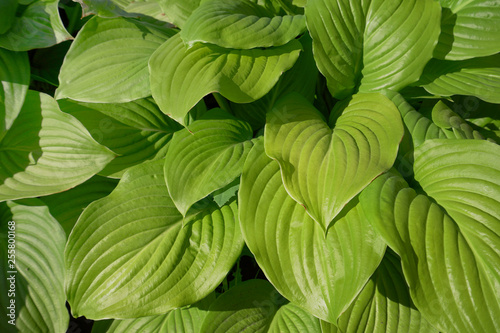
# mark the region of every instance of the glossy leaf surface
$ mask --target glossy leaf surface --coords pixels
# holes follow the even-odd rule
[[[243,242],[237,219],[237,209],[235,201],[221,208],[214,203],[202,204],[186,219],[178,212],[168,194],[163,175],[163,160],[143,163],[127,171],[114,191],[108,196],[89,205],[85,210],[70,235],[65,253],[67,271],[66,286],[67,297],[75,316],[83,315],[91,319],[118,318],[132,318],[162,314],[175,308],[194,303],[207,296],[220,283],[234,263],[242,249]]]

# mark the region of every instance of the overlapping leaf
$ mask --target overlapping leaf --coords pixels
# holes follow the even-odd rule
[[[36,199],[30,199],[16,202],[10,201],[0,203],[0,215],[1,221],[0,248],[2,267],[0,274],[2,291],[0,298],[2,319],[0,325],[2,332],[49,332],[62,333],[67,331],[69,317],[65,306],[63,250],[66,238],[64,232],[59,224],[49,213],[49,209]],[[11,318],[6,315],[11,312],[8,308],[11,299],[15,299],[15,326],[7,323]],[[8,297],[7,291],[11,289],[10,284],[13,280],[6,280],[13,277],[15,281],[15,287],[13,291],[14,297]],[[7,255],[14,260],[7,263]],[[8,244],[16,246],[12,249],[8,248]],[[14,250],[8,254],[6,250]],[[14,220],[15,224],[7,223]]]
[[[197,42],[211,43],[226,48],[249,49],[259,47],[283,46],[306,30],[305,15],[296,15],[274,16],[272,12],[254,2],[247,0],[234,1],[230,0],[213,0],[203,2],[192,14],[187,20],[182,29],[180,35],[184,42],[190,47]]]
[[[111,151],[97,143],[83,126],[73,117],[60,111],[55,100],[46,94],[29,91],[19,115],[8,132],[0,143],[0,200],[15,199],[40,196],[62,191],[82,183],[104,168],[115,156]]]
[[[117,103],[126,102],[152,95],[149,83],[148,60],[155,50],[166,40],[175,34],[175,30],[164,28],[127,18],[104,19],[95,16],[85,24],[78,34],[68,52],[60,71],[59,79],[60,85],[56,92],[56,99],[67,98],[85,102],[108,103]]]
[[[306,7],[307,24],[313,40],[313,49],[318,68],[327,79],[329,89],[334,97],[345,98],[358,90],[362,92],[376,91],[385,88],[398,90],[413,82],[417,81],[426,63],[431,59],[433,50],[437,42],[440,29],[439,22],[441,8],[435,0],[399,0],[395,1],[373,0],[368,1],[330,0],[309,0]]]
[[[221,296],[210,306],[209,311],[202,325],[200,332],[207,333],[229,333],[246,332],[250,333],[263,332],[275,333],[284,332],[297,333],[301,332],[316,333],[320,333],[319,320],[295,305],[290,303],[280,295],[277,292],[270,283],[264,280],[251,280],[242,283],[232,288]]]
[[[160,0],[159,2],[167,17],[169,21],[179,27],[183,27],[185,23],[188,18],[192,13],[200,4],[201,0],[185,0],[181,1],[175,0]]]
[[[267,154],[279,162],[284,184],[289,194],[298,202],[304,205],[309,215],[318,222],[325,232],[333,220],[350,200],[354,197],[376,177],[390,168],[395,160],[399,143],[403,135],[403,128],[398,110],[388,98],[379,94],[358,94],[354,96],[337,121],[333,131],[324,120],[322,115],[309,102],[299,95],[291,94],[278,101],[273,111],[269,113],[265,131],[265,145]]]
[[[48,207],[51,215],[60,223],[67,235],[69,235],[78,218],[87,206],[94,201],[106,196],[111,193],[118,183],[118,180],[99,176],[94,176],[87,181],[69,190],[40,198]]]
[[[315,316],[333,323],[347,309],[373,273],[382,259],[385,248],[385,244],[366,220],[360,217],[356,199],[347,207],[341,217],[329,230],[325,238],[324,230],[308,216],[303,207],[295,202],[287,193],[282,182],[278,163],[265,156],[263,145],[255,145],[248,157],[245,166],[239,193],[240,213],[240,222],[246,243],[254,255],[259,266],[276,289],[289,300],[305,309]]]
[[[59,15],[58,8],[59,0],[35,0],[29,4],[27,8],[23,11],[21,16],[15,18],[9,30],[0,36],[0,47],[15,51],[24,51],[39,48],[48,47],[66,40],[72,39],[72,37],[66,30]]]
[[[185,215],[191,206],[204,197],[228,184],[241,174],[246,157],[253,144],[251,140],[253,135],[250,125],[229,115],[221,110],[212,110],[201,119],[192,123],[188,128],[174,134],[165,158],[165,178],[170,195],[178,210]]]
[[[168,194],[163,175],[163,160],[146,162],[127,171],[114,191],[107,197],[97,201],[88,206],[73,229],[66,246],[65,257],[67,270],[66,287],[67,296],[74,315],[95,319],[110,318],[133,318],[161,314],[178,307],[194,303],[208,295],[220,283],[234,263],[242,249],[243,241],[236,218],[237,210],[235,201],[221,208],[214,203],[203,204],[186,219],[178,212]]]
[[[316,84],[318,77],[318,72],[312,51],[312,42],[311,38],[308,34],[304,34],[299,40],[304,50],[300,55],[293,67],[282,75],[275,86],[262,98],[252,103],[246,103],[240,104],[234,103],[230,103],[231,109],[236,116],[250,123],[255,130],[264,127],[266,120],[266,115],[274,106],[277,100],[289,93],[294,92],[299,93],[311,102],[313,102],[315,96]]]
[[[439,96],[464,95],[475,96],[487,102],[494,103],[500,103],[500,54],[488,57],[459,61],[431,60],[425,69],[419,83],[424,88],[430,93]]]
[[[424,333],[438,332],[421,315],[412,303],[407,285],[406,285],[399,260],[395,255],[387,253],[372,277],[349,308],[340,318],[338,323],[338,327],[325,321],[321,321],[322,333],[334,333],[338,332],[351,333],[358,332],[375,333],[405,333],[410,332],[415,333],[419,332]]]
[[[180,333],[201,333],[200,329],[209,307],[215,299],[215,295],[211,294],[199,302],[187,307],[175,309],[165,314],[154,316],[144,317],[132,319],[94,322],[92,333],[134,333],[138,332],[145,333],[167,333],[171,332]]]
[[[177,121],[183,123],[184,117],[195,104],[206,95],[212,92],[218,92],[231,101],[239,103],[246,103],[254,101],[264,96],[275,85],[282,73],[292,67],[299,55],[301,48],[300,42],[294,40],[287,44],[279,47],[265,49],[239,50],[226,49],[213,45],[196,44],[188,50],[178,35],[171,38],[160,47],[151,57],[149,64],[151,76],[151,86],[152,94],[162,111]]]
[[[117,178],[121,177],[127,169],[144,161],[161,159],[165,156],[169,142],[174,132],[181,129],[181,126],[160,111],[152,98],[145,98],[126,103],[114,104],[86,103],[77,103],[67,100],[59,102],[61,109],[77,118],[89,131],[96,141],[106,146],[119,155],[100,172],[101,175]]]
[[[497,285],[500,281],[500,252],[497,245],[500,237],[500,214],[498,210],[500,199],[500,146],[489,142],[477,140],[428,140],[415,151],[415,177],[429,196],[419,195],[397,174],[391,173],[379,177],[361,195],[360,200],[365,214],[371,217],[374,225],[388,243],[402,258],[403,270],[413,301],[424,317],[441,331],[472,332],[482,332],[497,331],[500,326],[500,305]]]
[[[434,56],[439,59],[460,60],[476,57],[488,56],[500,52],[500,7],[498,1],[470,0],[439,0],[443,8],[441,22],[441,33],[438,43],[434,52]]]
[[[11,126],[21,110],[28,87],[30,79],[30,66],[27,53],[15,52],[10,51],[0,48],[0,80],[1,84],[0,91],[0,141]]]
[[[2,20],[0,20],[0,34],[2,34],[6,32],[10,29],[12,25],[15,20],[15,16],[18,5],[18,4],[17,0],[5,0],[0,3],[0,11],[2,14]]]

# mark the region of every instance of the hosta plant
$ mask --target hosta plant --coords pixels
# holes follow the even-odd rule
[[[2,0],[0,7],[0,287],[0,331],[5,332],[222,332],[500,332],[500,0],[89,0]]]

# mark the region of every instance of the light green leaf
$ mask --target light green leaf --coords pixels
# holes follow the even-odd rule
[[[418,84],[427,90],[429,93],[440,96],[465,95],[475,96],[489,103],[500,103],[500,54],[493,56],[460,61],[431,60],[426,67]]]
[[[253,144],[251,140],[253,135],[252,128],[245,122],[232,117],[221,110],[212,110],[201,119],[192,123],[189,127],[174,134],[165,158],[165,178],[169,193],[178,210],[184,216],[193,204],[215,191],[230,183],[241,174],[246,157]]]
[[[167,150],[167,146],[174,132],[183,128],[161,112],[152,98],[145,98],[126,103],[114,104],[84,103],[73,102],[69,100],[58,101],[61,109],[77,118],[87,128],[94,139],[119,155],[98,174],[119,179],[128,168],[148,160],[155,160],[164,158]]]
[[[338,324],[339,329],[332,324],[324,321],[321,322],[322,332],[327,333],[341,332],[350,333],[359,333],[363,332],[370,333],[415,333],[419,332],[424,333],[438,333],[421,315],[412,303],[409,291],[401,269],[401,265],[398,258],[394,255],[388,252],[372,277],[349,308],[340,318]]]
[[[0,34],[4,34],[5,33],[10,29],[12,25],[15,20],[16,16],[15,16],[18,5],[18,4],[17,0],[5,0],[0,3],[0,11],[2,14],[2,20],[0,20]]]
[[[266,120],[266,115],[274,106],[276,101],[287,94],[292,92],[296,92],[307,98],[312,103],[314,100],[316,87],[316,83],[318,79],[318,72],[312,51],[312,40],[309,34],[305,34],[299,39],[304,50],[300,55],[292,68],[283,74],[275,85],[265,96],[254,102],[240,104],[234,103],[230,103],[231,109],[236,116],[250,123],[255,130],[264,127]]]
[[[45,48],[64,41],[72,39],[72,37],[65,29],[58,12],[58,4],[59,0],[36,0],[29,5],[22,13],[21,17],[16,17],[10,29],[5,33],[0,35],[0,47],[15,51],[25,51],[37,48]]]
[[[94,14],[104,18],[128,17],[133,18],[140,18],[138,17],[146,18],[150,17],[160,21],[167,21],[165,14],[158,0],[75,0],[75,2],[79,2],[82,7],[83,12],[83,16],[86,16]]]
[[[395,1],[373,0],[368,1],[354,0],[309,0],[305,12],[309,30],[313,39],[313,49],[318,68],[327,80],[329,89],[333,96],[340,99],[347,97],[357,91],[364,92],[376,91],[385,88],[399,90],[411,83],[417,81],[426,63],[431,59],[433,50],[437,42],[440,29],[439,22],[441,9],[438,2],[433,0],[399,0]]]
[[[284,45],[305,31],[305,15],[295,15],[275,16],[265,8],[249,0],[234,1],[230,0],[213,0],[203,2],[192,14],[187,20],[180,33],[184,43],[191,47],[197,42],[211,43],[226,48],[249,49],[260,47],[268,47]]]
[[[305,207],[309,215],[326,231],[334,219],[349,201],[354,197],[376,177],[390,168],[395,160],[399,143],[403,135],[403,127],[398,110],[388,98],[379,94],[358,94],[353,96],[332,130],[324,120],[320,112],[301,96],[296,94],[291,94],[278,101],[273,111],[268,114],[268,122],[265,129],[265,146],[267,155],[279,162],[284,184],[290,196]]]
[[[0,80],[1,84],[0,91],[0,142],[7,131],[12,125],[21,110],[30,81],[30,66],[28,56],[26,52],[20,53],[14,52],[0,48]]]
[[[143,317],[135,319],[131,319],[107,321],[101,321],[95,322],[92,329],[92,333],[170,333],[200,333],[201,325],[208,311],[208,308],[215,299],[215,294],[212,293],[207,297],[199,302],[187,307],[175,309],[165,314],[155,316]]]
[[[334,323],[356,297],[380,263],[385,250],[385,243],[375,232],[367,220],[361,218],[354,198],[325,236],[324,230],[307,215],[306,211],[287,194],[282,182],[278,163],[267,157],[262,146],[256,144],[250,153],[245,164],[239,193],[240,213],[239,218],[246,243],[266,276],[281,294],[318,318]]]
[[[448,137],[453,137],[459,139],[483,139],[485,138],[456,113],[451,110],[444,102],[440,101],[436,103],[432,110],[432,119],[434,123],[438,126],[445,132]]]
[[[265,49],[239,50],[231,50],[212,45],[197,44],[188,50],[179,36],[174,36],[155,51],[149,62],[152,95],[162,111],[180,123],[183,123],[184,117],[195,104],[207,94],[214,92],[219,92],[225,97],[233,102],[242,103],[252,102],[264,96],[275,85],[282,73],[291,68],[299,56],[301,45],[299,41],[294,40],[283,46]]]
[[[207,333],[270,332],[288,332],[293,333],[297,332],[320,333],[319,320],[295,305],[291,304],[278,293],[269,282],[262,280],[249,280],[237,285],[222,295],[212,304],[204,321],[200,332]]]
[[[56,102],[53,98],[45,94],[32,91],[28,91],[25,102],[21,111],[11,128],[0,143],[0,200],[16,199],[46,195],[66,190],[85,181],[104,168],[115,156],[111,151],[95,142],[88,132],[74,117],[60,111]]]
[[[430,197],[419,195],[397,174],[389,173],[378,178],[362,193],[360,199],[364,212],[387,242],[402,258],[403,270],[413,301],[424,317],[442,332],[494,332],[500,329],[500,297],[497,286],[500,282],[500,252],[498,245],[500,238],[500,214],[498,210],[500,203],[500,146],[489,142],[477,140],[428,140],[415,151],[415,178]]]
[[[232,267],[243,247],[242,236],[236,219],[237,209],[235,201],[221,208],[214,203],[203,204],[186,219],[178,212],[168,194],[163,175],[163,160],[141,163],[125,173],[116,189],[108,196],[89,205],[80,217],[69,238],[65,252],[67,272],[66,281],[66,292],[73,314],[93,319],[116,318],[132,318],[162,314],[172,309],[194,303],[205,297],[215,289]]]
[[[45,196],[40,198],[48,207],[52,216],[60,223],[67,235],[69,235],[78,218],[87,206],[94,201],[106,196],[111,193],[116,186],[118,182],[116,179],[107,178],[99,176],[94,176],[85,182],[73,188],[63,192]]]
[[[181,0],[183,1],[175,0],[159,0],[160,5],[167,17],[169,22],[173,23],[177,26],[182,28],[188,18],[192,13],[200,4],[201,0]]]
[[[458,60],[462,60],[475,57],[489,56],[500,52],[500,7],[498,1],[470,0],[439,0],[443,8],[441,22],[441,33],[438,43],[434,52],[434,57],[439,59]]]
[[[2,318],[0,325],[1,332],[44,332],[65,333],[68,326],[69,318],[65,305],[63,252],[66,238],[63,229],[50,214],[48,209],[41,201],[34,199],[15,202],[11,201],[0,203],[1,230],[0,237],[0,249],[2,268],[0,275],[1,280],[0,285],[2,292],[0,296],[1,307],[0,314]],[[15,326],[8,323],[12,318],[7,315],[12,312],[6,307],[15,299]],[[15,281],[15,289],[11,285],[11,281]],[[15,294],[14,298],[9,296],[10,292]]]
[[[99,103],[118,103],[131,101],[151,95],[149,82],[148,59],[159,46],[177,31],[170,29],[127,18],[104,19],[99,17],[94,17],[87,22],[77,35],[66,56],[59,75],[60,86],[56,91],[56,99],[69,98],[79,101]]]

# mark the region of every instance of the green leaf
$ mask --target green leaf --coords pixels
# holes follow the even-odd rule
[[[430,197],[419,195],[396,173],[388,173],[376,179],[361,195],[360,200],[364,211],[391,248],[395,250],[402,259],[403,270],[413,301],[424,317],[441,331],[472,332],[494,332],[500,329],[500,297],[497,286],[500,281],[500,252],[497,245],[500,240],[500,214],[498,210],[500,203],[500,162],[500,146],[489,142],[477,140],[428,140],[415,151],[415,178]]]
[[[5,33],[0,35],[0,47],[15,51],[25,51],[37,48],[45,48],[64,41],[72,39],[72,37],[65,29],[58,12],[58,4],[59,0],[36,0],[29,5],[22,13],[21,17],[16,17],[10,29]]]
[[[95,142],[88,132],[74,117],[60,111],[56,102],[53,98],[45,94],[29,90],[19,115],[10,129],[0,143],[0,200],[16,199],[46,195],[66,190],[85,181],[104,168],[115,156],[111,151]]]
[[[309,215],[326,231],[334,219],[349,201],[353,198],[376,177],[390,168],[395,160],[399,143],[403,135],[403,129],[398,110],[388,98],[379,94],[358,94],[353,96],[332,130],[324,120],[322,114],[300,95],[291,94],[278,101],[273,111],[268,114],[268,122],[265,129],[265,148],[268,155],[279,162],[284,184],[290,196],[305,207]]]
[[[226,48],[249,49],[260,47],[280,46],[286,44],[306,30],[305,15],[295,15],[275,16],[265,8],[248,0],[235,1],[231,0],[213,0],[203,2],[192,14],[187,20],[180,33],[181,38],[190,48],[197,42],[211,43]]]
[[[320,333],[319,320],[297,306],[290,303],[279,294],[270,283],[264,280],[249,280],[235,286],[221,296],[210,306],[209,311],[204,321],[200,332],[208,333],[267,332],[271,333],[286,332],[292,333],[297,332]]]
[[[19,113],[23,104],[30,80],[30,66],[28,56],[26,52],[20,53],[14,52],[0,48],[0,81],[2,86],[0,88],[0,142],[7,131],[12,125]]]
[[[92,329],[92,333],[134,333],[138,332],[145,333],[166,333],[170,332],[181,333],[196,333],[200,332],[201,325],[208,311],[208,308],[215,299],[215,294],[212,293],[207,297],[199,302],[187,307],[175,309],[165,314],[155,316],[143,317],[135,319],[131,319],[107,321],[101,321],[95,322]]]
[[[199,7],[201,0],[181,0],[183,1],[175,0],[159,0],[160,5],[167,17],[169,22],[174,24],[179,27],[183,27],[185,23],[188,18],[197,7]]]
[[[10,29],[12,25],[15,20],[16,16],[15,16],[18,5],[18,4],[17,0],[5,0],[0,3],[0,11],[2,14],[2,19],[0,22],[0,34],[4,34],[5,33]]]
[[[437,332],[421,315],[412,303],[409,291],[401,269],[401,265],[398,258],[394,255],[388,252],[374,274],[349,308],[340,318],[338,324],[339,330],[334,325],[324,321],[321,322],[322,332],[327,333],[341,332],[350,333],[358,332],[375,333],[405,333],[409,332],[416,333],[418,332],[425,333]]]
[[[212,110],[201,119],[192,123],[189,127],[174,134],[165,158],[165,178],[169,193],[178,210],[184,217],[192,205],[206,196],[230,183],[241,174],[246,157],[253,144],[251,140],[253,135],[252,128],[245,122],[232,117],[221,110]]]
[[[450,109],[444,102],[440,101],[432,108],[432,119],[435,124],[441,128],[445,132],[448,137],[454,137],[458,139],[484,139],[484,137],[457,114]]]
[[[149,81],[148,60],[153,53],[163,42],[176,33],[174,30],[127,18],[103,19],[99,17],[94,17],[87,22],[77,35],[66,56],[60,72],[59,79],[60,85],[56,92],[56,99],[69,98],[79,101],[98,103],[122,103],[149,96],[151,93]]]
[[[500,52],[500,7],[497,1],[471,0],[439,0],[443,8],[441,22],[441,33],[438,43],[434,52],[434,57],[439,59],[458,60],[462,60],[475,57],[489,56]]]
[[[40,198],[48,207],[52,216],[60,223],[67,235],[69,235],[78,218],[87,206],[94,201],[106,196],[111,193],[116,186],[118,182],[116,179],[107,178],[99,176],[94,176],[85,182],[73,188],[63,192],[45,196]]]
[[[440,96],[465,95],[475,96],[489,103],[500,103],[500,55],[498,54],[493,56],[460,61],[431,60],[426,67],[418,84],[427,90],[429,93]]]
[[[178,212],[168,194],[163,175],[163,160],[141,163],[125,173],[116,189],[108,196],[89,205],[80,217],[69,238],[65,252],[67,272],[66,287],[68,301],[75,316],[83,315],[92,319],[117,318],[132,318],[162,314],[172,309],[197,302],[213,291],[232,267],[243,247],[242,236],[236,219],[237,210],[236,201],[221,208],[214,203],[203,204],[186,219]]]
[[[340,99],[347,97],[357,91],[364,92],[376,91],[385,88],[392,89],[397,91],[411,83],[417,81],[426,63],[431,59],[433,50],[437,42],[440,29],[439,22],[441,8],[438,2],[433,0],[399,0],[395,1],[373,0],[369,1],[329,0],[309,0],[305,9],[308,28],[313,39],[313,49],[318,68],[327,79],[328,87],[333,96]]]
[[[77,118],[87,128],[94,139],[119,155],[98,174],[119,179],[128,168],[148,160],[155,160],[164,158],[167,150],[167,146],[174,132],[183,128],[161,112],[152,98],[145,98],[126,103],[115,104],[81,103],[68,100],[58,101],[61,109]]]
[[[312,40],[309,34],[305,34],[299,39],[304,50],[300,55],[292,68],[283,74],[280,78],[277,83],[265,96],[254,102],[240,104],[234,103],[230,103],[231,109],[236,116],[250,123],[255,130],[264,127],[266,120],[266,115],[274,106],[277,100],[289,93],[296,92],[307,98],[310,102],[314,102],[316,84],[318,77],[318,72],[312,51]]]
[[[239,50],[231,50],[208,44],[197,44],[188,50],[179,36],[174,36],[155,51],[149,62],[152,95],[162,111],[180,123],[183,123],[184,117],[195,104],[207,94],[214,92],[219,92],[228,99],[237,103],[245,103],[252,102],[264,96],[275,85],[282,73],[292,67],[299,55],[301,48],[300,41],[294,40],[283,46],[265,49]]]
[[[240,213],[239,218],[245,241],[266,276],[281,294],[318,318],[334,323],[356,297],[375,270],[382,259],[385,249],[385,243],[375,232],[367,220],[360,218],[356,198],[351,202],[325,236],[324,230],[308,216],[303,207],[295,202],[287,193],[282,182],[278,163],[267,157],[262,146],[256,144],[250,153],[245,164],[239,192]]]
[[[1,307],[0,314],[2,318],[0,325],[1,332],[51,332],[60,333],[65,332],[68,326],[69,318],[65,304],[63,252],[66,238],[63,229],[50,214],[48,209],[41,201],[34,199],[15,202],[11,201],[0,203],[0,214],[1,220],[0,249],[2,268],[0,275],[1,280],[0,284],[2,292],[0,296]],[[15,298],[15,327],[6,321],[13,319],[7,315],[12,312],[7,308]],[[7,278],[13,278],[15,282],[15,289],[11,284]],[[15,293],[14,297],[8,296],[10,292]],[[7,261],[8,255],[11,260]]]

